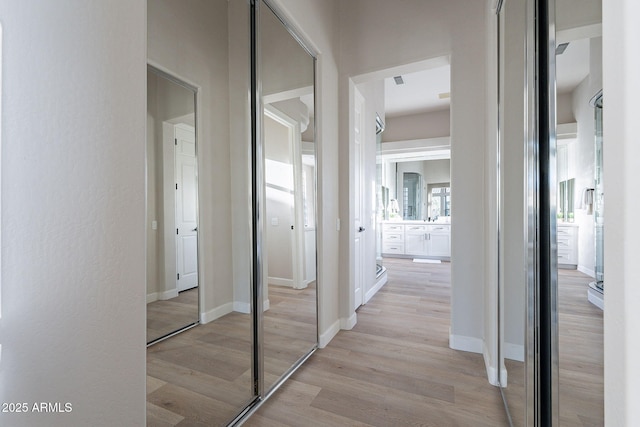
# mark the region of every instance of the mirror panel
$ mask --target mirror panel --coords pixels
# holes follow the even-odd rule
[[[527,67],[525,51],[527,31],[527,10],[524,2],[513,2],[505,1],[497,19],[499,78],[498,82],[499,106],[498,110],[499,136],[499,260],[499,327],[500,379],[501,389],[513,426],[527,426],[527,405],[533,402],[528,392],[529,378],[527,368],[532,366],[527,350],[529,349],[527,322],[528,306],[528,277],[525,272],[532,271],[533,266],[528,264],[527,252],[528,209],[532,208],[525,192],[530,171],[524,161],[528,156],[526,143],[527,127],[525,112],[526,75]]]
[[[199,320],[197,209],[197,198],[196,99],[195,89],[150,66],[147,73],[147,221],[149,228],[147,235],[147,343],[153,342],[182,329],[196,324]]]
[[[197,177],[198,223],[190,226],[189,231],[197,228],[199,269],[199,311],[196,305],[195,317],[196,326],[147,348],[147,420],[150,425],[227,425],[257,398],[255,387],[257,373],[255,369],[252,286],[251,181],[250,47],[250,3],[245,0],[178,1],[164,0],[147,0],[147,56],[150,64],[197,89],[197,107],[195,114],[197,149]],[[165,187],[177,194],[181,192],[175,188],[176,181]],[[168,146],[176,147],[175,142],[169,141]],[[156,232],[149,225],[148,234]]]
[[[262,227],[263,231],[262,256],[264,314],[263,325],[264,387],[266,393],[299,361],[317,346],[316,259],[316,195],[316,174],[314,112],[314,81],[315,59],[301,46],[265,2],[261,2],[259,9],[260,79],[262,90],[263,186]]]

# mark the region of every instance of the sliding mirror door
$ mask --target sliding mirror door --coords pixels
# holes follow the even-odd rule
[[[199,318],[198,255],[198,240],[196,120],[196,88],[154,68],[149,66],[147,74],[148,111],[147,142],[147,222],[150,226],[147,235],[147,342],[150,343],[197,323]]]
[[[263,331],[262,346],[265,394],[317,346],[316,233],[316,159],[314,113],[314,82],[315,60],[265,2],[259,2],[257,42],[259,52],[258,77],[262,90],[260,116],[261,128],[262,176],[258,177],[262,203],[260,212],[263,239],[260,245],[262,260]]]
[[[153,204],[149,201],[148,253],[158,250],[180,250],[180,237],[191,234],[197,237],[197,254],[184,251],[197,259],[199,299],[192,306],[192,322],[199,322],[196,326],[147,348],[147,421],[149,425],[228,425],[257,399],[257,373],[254,356],[254,315],[252,293],[251,171],[250,45],[250,3],[244,0],[177,1],[164,0],[147,0],[148,62],[157,70],[174,78],[171,84],[158,77],[158,72],[149,73],[149,139],[155,139],[158,145],[148,149],[148,164],[164,161],[163,153],[175,153],[177,165],[184,151],[198,155],[190,166],[167,171],[155,167],[164,179],[148,179],[149,185],[161,182],[148,190],[149,198],[156,197],[155,206],[162,208],[161,197],[178,199],[188,196],[198,202],[197,222],[174,225],[151,213]],[[182,93],[181,102],[154,106],[154,86],[159,88],[160,82],[166,87],[157,93],[173,97]],[[196,146],[183,144],[181,131],[190,127],[195,136]],[[173,269],[178,268],[184,256],[164,257]],[[152,246],[152,239],[170,235],[161,246]],[[165,276],[182,282],[184,275],[179,271]],[[174,137],[163,133],[164,128],[179,128]],[[183,87],[197,88],[197,109],[194,110],[194,92]],[[197,186],[188,184],[197,167]],[[185,204],[177,203],[176,212],[181,213]],[[155,269],[150,265],[148,276],[152,277]],[[166,164],[174,164],[169,155]]]
[[[528,61],[526,49],[533,23],[531,16],[533,2],[507,1],[502,2],[496,21],[498,63],[498,142],[499,202],[498,211],[499,259],[498,263],[499,287],[499,380],[506,408],[513,426],[533,426],[535,401],[534,394],[534,371],[535,362],[533,334],[534,297],[533,290],[535,285],[533,273],[536,266],[534,261],[535,235],[534,228],[536,203],[535,172],[536,163],[530,135],[533,111],[527,103],[532,99],[533,82],[524,77],[531,76],[533,63]]]

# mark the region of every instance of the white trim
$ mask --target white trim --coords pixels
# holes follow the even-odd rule
[[[595,271],[584,266],[580,265],[578,265],[577,270],[593,278],[595,278]]]
[[[485,341],[483,344],[483,357],[485,364],[486,371],[488,380],[491,385],[498,386],[499,384],[499,379],[497,376],[497,369],[491,363],[491,358]]]
[[[337,334],[340,330],[340,326],[341,324],[340,320],[336,320],[325,332],[319,335],[319,348],[324,348]]]
[[[201,324],[206,324],[234,311],[234,303],[230,302],[225,304],[224,304],[206,312],[202,313],[201,312],[200,321]]]
[[[450,334],[449,339],[449,346],[451,349],[470,352],[474,353],[483,354],[484,344],[483,340],[478,338]]]
[[[271,285],[283,286],[287,287],[294,288],[294,282],[292,279],[288,279],[275,277],[268,276],[268,283]]]
[[[590,38],[601,37],[602,35],[602,23],[597,23],[579,27],[556,31],[556,43],[559,44],[572,41]]]
[[[146,295],[146,303],[148,304],[154,302],[158,300],[158,294],[159,293],[155,292]]]
[[[516,361],[520,362],[524,362],[525,350],[523,345],[514,344],[505,342],[503,345],[504,354],[504,358],[507,359]]]
[[[270,306],[270,299],[269,301],[268,299],[263,301],[263,311],[265,311],[269,310]]]
[[[351,330],[357,323],[357,315],[355,312],[348,318],[340,318],[339,323],[340,321],[340,329],[343,330]]]
[[[167,300],[175,298],[179,295],[177,288],[176,288],[157,293],[158,295],[158,300]]]
[[[244,302],[240,301],[234,301],[233,304],[233,311],[245,314],[250,314],[251,312],[251,304],[249,303]]]
[[[366,304],[387,282],[388,278],[387,273],[387,271],[385,270],[380,277],[373,287],[366,292],[365,295],[364,303]]]
[[[602,310],[604,310],[604,299],[603,295],[598,292],[593,290],[594,289],[589,288],[588,291],[588,301],[594,305]]]

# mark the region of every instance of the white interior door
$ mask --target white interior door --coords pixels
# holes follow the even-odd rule
[[[364,296],[363,285],[364,279],[365,231],[363,212],[364,179],[363,175],[364,121],[364,99],[361,93],[354,86],[354,113],[353,132],[354,154],[354,265],[354,310],[364,303]]]
[[[176,224],[177,288],[179,292],[198,286],[198,269],[197,210],[197,179],[195,133],[194,128],[186,125],[175,125],[175,165],[176,187]]]

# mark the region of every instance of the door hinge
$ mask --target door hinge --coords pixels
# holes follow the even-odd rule
[[[175,186],[176,190],[178,189],[178,185],[176,182]]]
[[[177,138],[174,138],[174,143],[177,147]]]
[[[177,280],[181,279],[180,278],[180,276],[178,272],[177,274]]]
[[[176,232],[177,236],[179,234],[179,230],[177,227]]]

